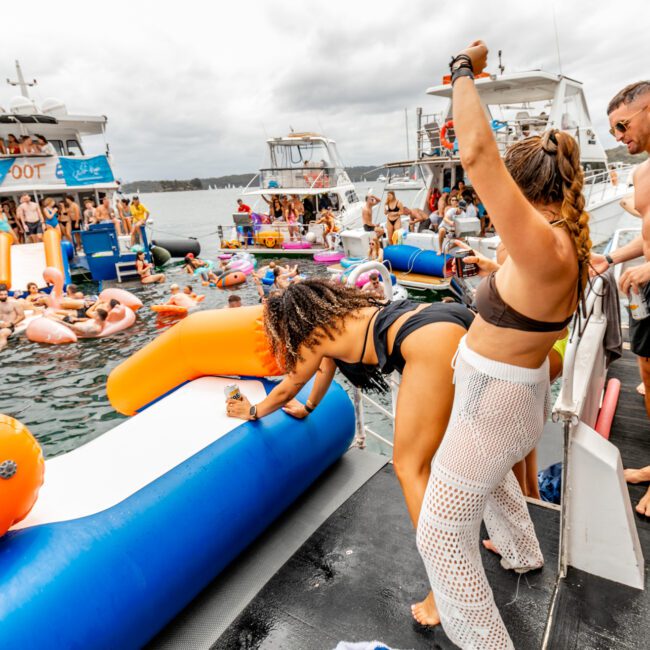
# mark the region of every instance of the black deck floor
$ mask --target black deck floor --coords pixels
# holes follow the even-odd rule
[[[216,649],[266,649],[331,650],[341,641],[379,640],[393,648],[453,648],[441,628],[426,629],[413,622],[409,606],[427,593],[428,585],[424,569],[415,545],[415,537],[392,466],[387,466],[373,477],[326,521],[274,576],[212,647]],[[530,507],[548,568],[520,578],[501,569],[497,557],[484,551],[483,560],[499,607],[517,648],[540,648],[546,618],[555,582],[559,512],[538,506]]]
[[[648,574],[648,560],[650,556],[650,520],[635,513],[635,517],[641,545],[646,561],[646,591],[640,591],[599,578],[571,568],[566,580],[561,584],[556,610],[554,633],[549,642],[549,648],[602,650],[621,649],[650,649],[650,582]],[[609,441],[619,447],[624,467],[638,467],[650,464],[650,422],[646,415],[643,398],[636,392],[639,376],[636,357],[627,350],[622,358],[611,365],[609,376],[621,379],[622,387]],[[630,499],[634,505],[647,489],[647,485],[629,485]]]

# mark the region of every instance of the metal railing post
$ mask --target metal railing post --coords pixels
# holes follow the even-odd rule
[[[364,414],[361,389],[355,387],[353,400],[355,413],[355,429],[356,427],[355,439],[353,445],[360,449],[364,449],[366,445],[366,433],[364,419]]]

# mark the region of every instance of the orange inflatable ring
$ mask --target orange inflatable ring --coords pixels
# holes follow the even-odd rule
[[[220,277],[216,282],[216,286],[223,289],[224,288],[238,285],[244,283],[246,280],[246,275],[238,270],[234,272],[228,273]]]
[[[36,502],[39,490],[43,483],[45,467],[41,448],[26,427],[12,417],[0,414],[0,537],[4,534],[10,527],[25,518]]]
[[[440,140],[442,146],[450,151],[454,149],[454,144],[450,142],[446,139],[446,135],[448,130],[453,128],[453,120],[448,120],[443,126],[440,131]]]
[[[170,304],[158,304],[151,306],[151,310],[157,313],[167,314],[172,315],[183,315],[188,313],[188,307]]]
[[[111,371],[107,383],[107,395],[113,407],[122,414],[133,415],[155,400],[185,383],[203,376],[226,375],[262,377],[283,375],[272,354],[262,324],[263,312],[260,304],[236,309],[205,310],[191,314],[160,335]]]

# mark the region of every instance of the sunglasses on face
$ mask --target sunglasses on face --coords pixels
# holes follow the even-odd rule
[[[616,136],[616,133],[624,134],[628,130],[631,120],[645,110],[648,106],[645,106],[628,118],[618,121],[609,131],[612,136]]]

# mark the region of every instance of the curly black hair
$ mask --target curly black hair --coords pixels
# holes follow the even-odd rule
[[[300,352],[302,346],[312,350],[326,337],[333,341],[335,334],[343,332],[343,322],[346,317],[360,318],[359,310],[378,303],[375,299],[353,287],[343,285],[338,282],[319,278],[313,278],[290,284],[286,290],[269,296],[264,306],[264,326],[273,353],[279,364],[289,372],[294,370],[297,363],[303,359]]]

